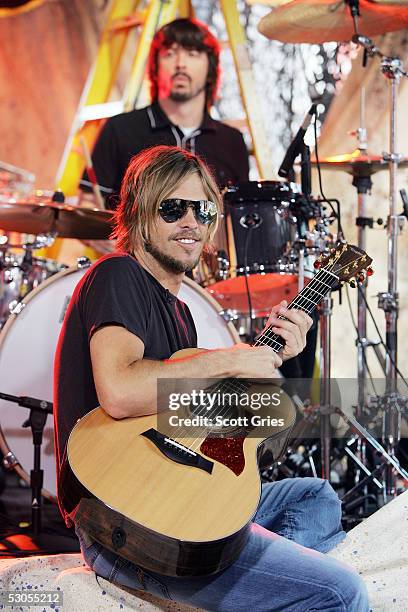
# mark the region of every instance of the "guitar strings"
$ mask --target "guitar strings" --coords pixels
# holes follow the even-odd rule
[[[303,306],[302,302],[306,300],[312,304],[312,307],[303,307],[306,312],[312,311],[317,304],[305,296],[309,288],[321,298],[325,296],[310,286],[314,282],[315,285],[323,285],[330,290],[333,287],[325,282],[331,276],[335,278],[330,279],[338,281],[338,277],[328,270],[322,270],[320,275],[318,274],[291,303],[287,308],[299,307]],[[262,334],[258,341],[261,345],[262,338],[266,338],[270,341],[266,343],[273,348],[277,353],[283,346],[278,335],[274,333],[270,337],[270,328],[267,328]],[[231,390],[236,393],[236,379],[221,382],[218,389],[227,392]],[[192,451],[197,451],[201,443],[201,439],[193,439]],[[229,408],[227,408],[227,412],[221,413],[220,416],[225,417],[228,412]],[[252,384],[248,384],[245,388],[249,388]],[[198,442],[198,446],[194,445]],[[256,346],[257,342],[253,345]]]
[[[314,285],[323,285],[330,289],[332,285],[328,285],[325,281],[329,278],[332,273],[327,274],[328,270],[322,270],[320,277],[316,276],[288,306],[288,309],[296,307],[301,307],[306,312],[311,312],[315,307],[317,303],[305,297],[305,293],[309,293],[308,288],[313,290],[319,297],[319,301],[324,295],[309,286],[315,280]],[[263,331],[261,335],[253,346],[258,346],[264,344],[271,346],[276,353],[284,346],[279,335],[274,332],[268,327]],[[237,378],[232,380],[222,381],[219,387],[225,394],[231,391],[236,393],[235,387]],[[193,440],[193,444],[190,450],[197,451],[202,441],[197,438]],[[228,406],[225,411],[218,415],[223,419],[227,415],[230,408]],[[313,304],[306,307],[302,302],[307,302]],[[248,383],[244,388],[247,389],[254,383]],[[285,319],[284,315],[278,318]],[[333,280],[338,280],[335,275]],[[324,276],[324,282],[322,279]],[[198,447],[196,445],[198,441]]]

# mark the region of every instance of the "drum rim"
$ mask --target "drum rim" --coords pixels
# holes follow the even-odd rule
[[[23,299],[18,302],[19,305],[24,304],[23,308],[28,305],[33,298],[41,291],[60,278],[64,276],[81,270],[85,270],[89,268],[91,264],[88,266],[72,266],[62,270],[50,276],[27,294]],[[0,351],[1,351],[5,339],[10,328],[20,313],[10,313],[10,314],[0,331]]]
[[[225,324],[235,344],[241,343],[241,341],[238,332],[232,322],[227,320],[223,318],[221,313],[225,312],[225,310],[217,300],[210,295],[207,291],[196,282],[188,277],[184,277],[182,283],[186,283],[190,288],[200,295],[213,307],[216,312],[221,318]],[[178,298],[182,300],[183,302],[182,298]],[[1,343],[0,346],[1,349]]]
[[[85,271],[89,268],[91,264],[84,266],[72,266],[62,270],[48,278],[27,294],[19,303],[24,303],[24,307],[41,291],[57,280],[57,279],[72,273],[83,270]],[[11,313],[6,322],[0,331],[0,353],[2,350],[8,333],[18,317],[20,313]],[[0,449],[5,456],[8,452],[13,453],[13,449],[9,447],[0,422]],[[18,474],[20,478],[28,484],[30,483],[30,478],[29,474],[19,462],[12,469]],[[57,497],[47,489],[42,488],[42,493],[43,497],[55,503],[58,503]]]

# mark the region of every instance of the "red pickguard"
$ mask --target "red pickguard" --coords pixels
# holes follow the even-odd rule
[[[243,450],[244,437],[231,438],[227,438],[212,436],[214,437],[207,437],[202,443],[200,447],[201,452],[209,458],[213,459],[221,463],[233,471],[237,476],[241,474],[245,466],[245,458]]]

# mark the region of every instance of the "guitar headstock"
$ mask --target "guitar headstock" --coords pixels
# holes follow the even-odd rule
[[[371,276],[374,272],[370,266],[372,259],[361,249],[353,245],[349,245],[346,243],[340,243],[336,247],[331,249],[330,253],[327,257],[321,256],[315,263],[315,268],[321,270],[325,269],[333,273],[339,278],[339,282],[363,282],[367,276]]]

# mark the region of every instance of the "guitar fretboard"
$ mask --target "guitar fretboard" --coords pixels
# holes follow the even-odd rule
[[[305,312],[310,315],[323,298],[338,284],[339,278],[333,273],[323,268],[302,290],[292,301],[288,306],[288,310],[294,308]],[[280,336],[267,328],[259,336],[253,346],[266,345],[270,346],[275,352],[279,352],[284,346],[284,342]],[[277,318],[286,319],[281,314]]]

